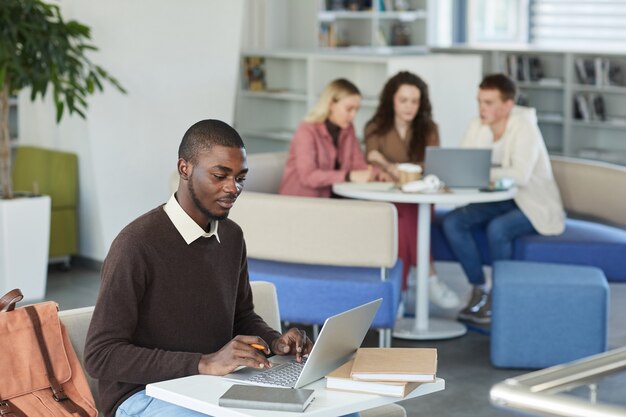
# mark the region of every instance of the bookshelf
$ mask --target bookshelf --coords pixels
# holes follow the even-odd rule
[[[347,1],[321,0],[317,17],[318,37],[318,47],[325,48],[348,47],[368,47],[387,48],[391,50],[405,50],[405,52],[423,50],[428,44],[428,0],[361,0]]]
[[[481,77],[481,67],[480,56],[459,54],[424,54],[420,55],[376,54],[352,51],[348,54],[343,50],[306,51],[284,50],[250,50],[243,53],[241,59],[241,77],[235,111],[235,126],[244,139],[249,152],[287,151],[296,128],[317,100],[322,90],[331,80],[343,77],[355,83],[362,93],[361,107],[354,123],[357,135],[362,139],[364,125],[372,116],[378,103],[378,95],[387,79],[401,70],[409,70],[421,76],[429,85],[435,121],[439,124],[442,141],[452,146],[460,141],[465,128],[476,113],[475,88]],[[265,91],[253,91],[248,88],[249,82],[245,68],[249,58],[262,59],[265,77]],[[465,68],[460,74],[458,68]]]
[[[537,108],[538,122],[550,154],[585,158],[626,165],[626,55],[616,51],[593,51],[559,50],[533,47],[496,45],[491,47],[460,46],[448,48],[433,48],[436,52],[459,53],[474,53],[482,57],[483,74],[498,72],[508,73],[516,80],[523,104]],[[586,67],[586,76],[581,73],[581,66]],[[540,68],[532,71],[533,63]],[[596,71],[601,75],[596,77]]]

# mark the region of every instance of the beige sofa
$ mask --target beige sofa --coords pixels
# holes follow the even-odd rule
[[[69,337],[81,363],[84,364],[84,349],[87,332],[93,311],[94,306],[62,311],[58,314],[67,329]],[[272,284],[265,282],[258,281],[251,283],[255,305],[255,311],[272,327],[278,330],[281,329],[280,315],[277,302],[276,291]],[[403,407],[395,404],[393,404],[361,412],[362,417],[406,417],[406,413]],[[91,389],[98,406],[98,392],[97,381],[86,374]]]
[[[397,215],[394,205],[387,203],[350,200],[287,196],[277,194],[287,155],[286,153],[264,153],[248,155],[249,172],[245,181],[244,191],[238,199],[229,216],[241,226],[244,232],[249,258],[319,265],[354,266],[388,268],[393,267],[397,260]]]
[[[551,156],[553,172],[559,188],[565,209],[570,214],[577,215],[594,219],[626,228],[626,200],[622,196],[626,188],[626,167],[595,161],[572,158]]]

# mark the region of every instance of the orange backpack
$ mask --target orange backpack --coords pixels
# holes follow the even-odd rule
[[[96,417],[98,413],[91,393],[80,363],[72,346],[66,331],[58,316],[58,305],[53,302],[44,302],[15,309],[15,304],[23,298],[21,291],[15,288],[0,299],[0,417]]]

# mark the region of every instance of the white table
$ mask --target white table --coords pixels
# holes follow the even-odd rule
[[[440,318],[429,318],[428,301],[428,283],[430,256],[431,204],[465,205],[471,203],[494,202],[512,199],[518,189],[512,188],[506,191],[490,192],[481,192],[477,190],[456,190],[444,193],[404,193],[395,184],[378,182],[370,183],[340,183],[333,185],[333,192],[341,196],[357,199],[372,200],[399,203],[409,203],[418,204],[417,257],[417,277],[415,318],[399,318],[393,332],[394,337],[413,340],[431,340],[453,338],[465,334],[466,330],[465,325],[452,320]]]
[[[408,395],[403,398],[329,390],[325,388],[325,377],[304,387],[315,390],[315,398],[303,413],[222,407],[218,405],[219,397],[229,389],[234,382],[217,376],[196,375],[146,385],[146,395],[215,417],[240,417],[244,416],[265,417],[299,417],[303,416],[312,417],[333,417],[356,412],[444,390],[446,382],[438,377],[434,383],[423,384],[419,386]]]

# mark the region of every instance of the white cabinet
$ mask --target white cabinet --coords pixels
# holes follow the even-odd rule
[[[297,126],[317,100],[323,88],[331,81],[337,78],[345,78],[353,82],[361,90],[363,100],[355,122],[356,134],[362,137],[365,123],[373,116],[381,89],[388,78],[403,70],[414,72],[425,80],[429,87],[434,119],[439,125],[443,145],[452,146],[458,144],[465,128],[476,113],[475,94],[481,75],[481,59],[474,55],[441,54],[407,55],[372,55],[352,53],[275,51],[248,51],[243,54],[241,62],[242,75],[235,113],[235,126],[244,139],[249,152],[286,150]],[[260,57],[262,63],[254,72],[263,74],[263,90],[254,91],[249,89],[250,81],[248,62],[259,62]]]
[[[483,74],[498,72],[506,73],[516,80],[523,104],[536,108],[540,127],[550,153],[601,160],[626,165],[626,56],[611,52],[566,51],[527,47],[495,48],[454,47],[450,48],[435,48],[437,52],[460,53],[464,54],[475,53],[483,58]]]
[[[321,0],[317,19],[318,29],[318,47],[373,47],[396,48],[419,48],[428,45],[428,33],[427,29],[428,13],[428,0],[393,0],[349,1]]]

